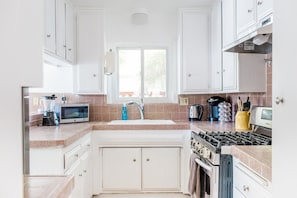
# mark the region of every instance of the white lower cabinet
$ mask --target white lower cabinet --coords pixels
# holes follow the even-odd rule
[[[102,155],[103,169],[102,183],[103,191],[121,191],[119,192],[140,191],[148,192],[157,191],[176,191],[180,190],[180,148],[103,148]]]
[[[271,183],[269,181],[257,174],[248,167],[239,161],[238,159],[234,158],[233,177],[233,197],[238,198],[271,198],[272,196],[271,191],[270,193]]]
[[[91,144],[91,137],[89,133],[83,137],[70,145],[66,147],[59,147],[37,148],[30,148],[30,175],[73,175],[75,184],[73,190],[71,194],[71,198],[91,198],[93,193],[92,179],[93,175],[92,173]]]
[[[103,148],[102,160],[103,162],[103,171],[102,182],[103,190],[111,191],[111,190],[115,191],[124,190],[122,189],[129,190],[135,190],[139,191],[141,188],[141,148]]]

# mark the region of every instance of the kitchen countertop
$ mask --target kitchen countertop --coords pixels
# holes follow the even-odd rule
[[[222,132],[225,131],[235,131],[235,124],[231,122],[227,123],[202,121],[187,122],[187,121],[182,122],[176,121],[176,124],[163,124],[153,125],[149,124],[145,125],[110,125],[105,122],[90,122],[84,123],[62,124],[58,126],[54,126],[30,127],[30,147],[35,148],[54,147],[58,146],[65,147],[76,141],[81,137],[89,133],[93,130],[173,130],[214,131]],[[226,149],[222,147],[222,151],[226,154],[230,154],[238,158],[243,162],[265,178],[271,181],[271,146],[233,146]]]
[[[41,198],[39,197],[48,198],[62,198],[69,197],[74,187],[74,177],[72,176],[24,176],[24,198]]]
[[[93,130],[192,130],[196,131],[200,130],[207,131],[235,131],[234,123],[230,123],[210,122],[206,121],[188,122],[186,121],[182,122],[176,121],[176,124],[162,124],[154,125],[150,124],[144,125],[110,125],[105,122],[93,122],[81,123],[65,124],[61,124],[58,126],[35,126],[30,128],[30,148],[51,147],[60,146],[64,147],[69,145]]]

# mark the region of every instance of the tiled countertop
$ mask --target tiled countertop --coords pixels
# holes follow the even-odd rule
[[[222,153],[226,154],[230,154],[237,158],[243,163],[249,167],[256,172],[256,173],[265,178],[271,182],[272,180],[272,147],[270,146],[232,146],[228,148],[224,147],[222,149]]]
[[[24,179],[24,198],[41,198],[39,197],[48,198],[62,198],[69,197],[74,187],[74,177],[72,176],[25,176]]]
[[[92,122],[84,123],[66,124],[62,124],[58,127],[54,126],[46,127],[30,127],[30,147],[32,148],[47,147],[60,146],[64,147],[69,145],[77,140],[81,137],[93,130],[190,130],[197,131],[201,130],[206,131],[235,131],[235,127],[234,123],[226,123],[202,121],[192,122],[188,122],[176,122],[176,124],[142,125],[109,125],[105,122]],[[244,163],[249,166],[253,169],[259,174],[271,181],[271,146],[233,146],[228,148],[226,152],[233,155],[238,158]]]
[[[176,124],[162,124],[154,125],[150,124],[144,125],[109,125],[105,122],[91,122],[83,123],[65,124],[61,124],[58,126],[41,126],[43,127],[36,126],[30,128],[30,147],[33,148],[44,147],[63,146],[67,146],[79,139],[81,137],[93,130],[189,130],[220,131],[235,131],[234,123],[223,123],[217,122],[200,121],[196,122],[176,122]]]

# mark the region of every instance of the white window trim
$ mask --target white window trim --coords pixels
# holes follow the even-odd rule
[[[110,104],[122,104],[129,101],[136,101],[140,102],[141,98],[137,97],[121,98],[117,95],[119,89],[118,84],[119,75],[118,68],[118,49],[142,49],[140,50],[147,49],[166,49],[167,53],[166,61],[167,61],[166,75],[167,75],[166,81],[167,91],[167,97],[157,98],[159,97],[149,98],[143,98],[144,105],[146,103],[177,103],[177,68],[175,63],[174,65],[174,61],[176,64],[176,60],[173,60],[174,54],[170,47],[158,46],[127,46],[119,47],[121,46],[117,47],[116,48],[116,64],[114,73],[110,76],[107,76],[107,103]],[[143,68],[142,70],[142,78],[143,76]],[[142,56],[142,61],[143,61],[143,57]]]

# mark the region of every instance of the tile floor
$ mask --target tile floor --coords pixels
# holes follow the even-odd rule
[[[95,198],[190,198],[190,196],[188,195],[184,195],[180,193],[145,193],[141,194],[104,194],[92,197]]]

